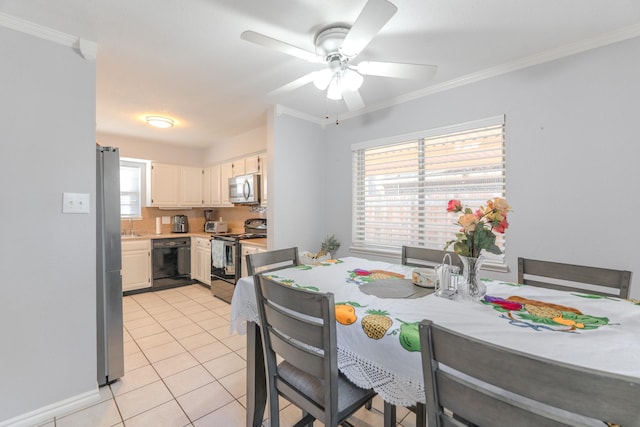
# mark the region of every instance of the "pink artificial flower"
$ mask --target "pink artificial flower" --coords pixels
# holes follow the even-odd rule
[[[504,234],[509,225],[505,216],[503,220],[496,226],[492,229],[497,232]]]
[[[462,210],[462,204],[460,200],[457,200],[453,199],[448,202],[447,211],[450,212],[458,212]]]

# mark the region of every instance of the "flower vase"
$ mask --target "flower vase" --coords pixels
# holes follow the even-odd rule
[[[458,288],[461,295],[465,300],[478,301],[485,295],[487,290],[485,284],[480,279],[478,275],[484,259],[482,255],[477,258],[473,257],[459,256],[463,265],[463,283]]]

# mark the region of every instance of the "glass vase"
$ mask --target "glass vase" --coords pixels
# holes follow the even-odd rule
[[[464,300],[478,301],[483,298],[487,291],[486,285],[481,281],[478,275],[484,259],[482,255],[477,258],[473,257],[459,256],[463,265],[463,283],[458,286],[458,291]]]

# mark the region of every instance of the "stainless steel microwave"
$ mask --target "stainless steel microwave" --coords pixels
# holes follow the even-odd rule
[[[251,175],[246,175],[229,178],[229,202],[236,204],[260,204],[260,174],[253,174]]]

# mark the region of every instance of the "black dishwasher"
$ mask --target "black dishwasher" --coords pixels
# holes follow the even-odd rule
[[[191,278],[191,245],[189,237],[178,238],[156,239],[152,240],[152,289],[175,287],[195,283]]]

